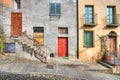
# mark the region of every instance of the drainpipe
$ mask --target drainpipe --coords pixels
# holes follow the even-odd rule
[[[78,5],[78,0],[76,0],[76,19],[77,23],[76,21],[77,27],[77,57],[79,60],[79,12],[78,8],[79,10]]]

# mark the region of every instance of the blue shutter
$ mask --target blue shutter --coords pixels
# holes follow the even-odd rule
[[[16,52],[15,51],[15,43],[9,43],[9,51],[12,53]]]
[[[4,43],[4,46],[3,51],[7,53],[14,53],[15,51],[15,43]]]
[[[54,15],[55,13],[55,3],[50,3],[50,15]]]
[[[8,51],[9,53],[8,47],[9,49],[9,43],[4,43],[4,46],[3,51],[7,53]]]
[[[60,3],[56,3],[56,14],[59,15],[61,14],[61,4]]]

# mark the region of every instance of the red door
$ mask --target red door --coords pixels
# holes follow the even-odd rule
[[[21,35],[22,33],[22,13],[11,13],[11,33],[12,37],[17,37]]]
[[[109,50],[110,54],[114,55],[116,52],[116,37],[114,36],[110,36],[109,39]]]
[[[68,38],[64,37],[59,37],[58,40],[58,55],[59,57],[63,57],[68,56]]]

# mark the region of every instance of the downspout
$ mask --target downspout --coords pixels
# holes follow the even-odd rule
[[[77,57],[79,60],[79,11],[78,8],[79,10],[78,6],[79,2],[78,4],[78,0],[76,0],[76,19],[77,23],[76,21],[77,27]]]

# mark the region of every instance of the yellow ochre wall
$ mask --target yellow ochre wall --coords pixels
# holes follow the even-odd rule
[[[112,31],[116,32],[117,36],[117,47],[116,45],[117,49],[117,53],[118,57],[120,57],[120,53],[118,53],[119,52],[120,36],[120,26],[116,27],[107,27],[106,29],[106,23],[107,25],[106,21],[107,11],[107,6],[116,6],[116,14],[120,14],[120,0],[78,0],[78,12],[79,28],[79,58],[81,62],[90,63],[94,63],[96,62],[101,58],[102,54],[101,49],[101,45],[100,40],[97,35],[99,35],[100,36],[110,34],[108,33]],[[98,15],[98,23],[96,26],[88,27],[90,26],[85,27],[87,26],[83,26],[83,22],[82,18],[85,13],[85,5],[93,5],[94,9],[94,13]],[[94,31],[93,32],[93,37],[94,43],[93,41],[94,47],[90,48],[86,48],[82,47],[84,46],[84,30]]]

